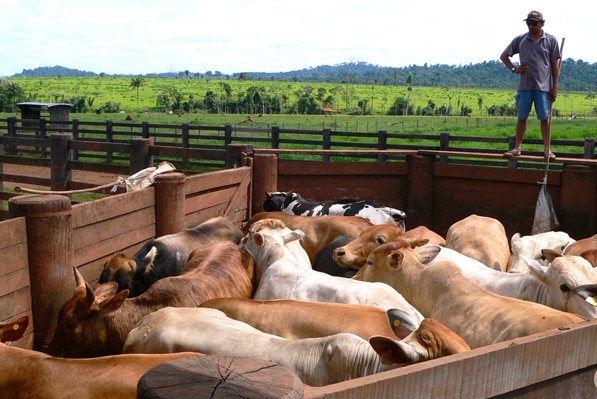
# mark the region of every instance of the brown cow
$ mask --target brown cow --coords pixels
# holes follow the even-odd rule
[[[445,241],[443,237],[424,226],[420,226],[404,232],[398,226],[390,224],[372,226],[362,231],[358,237],[346,245],[335,250],[333,256],[334,261],[341,266],[359,269],[365,264],[368,254],[375,248],[383,244],[400,238],[413,241],[428,240],[427,244],[444,245]]]
[[[384,282],[395,288],[426,317],[438,320],[464,339],[473,348],[479,347],[584,321],[581,317],[536,303],[498,295],[491,292],[464,276],[456,264],[448,261],[441,261],[433,264],[425,265],[420,261],[429,262],[441,248],[435,246],[412,249],[409,243],[399,240],[381,246],[372,251],[369,256],[365,267],[361,268],[355,277],[363,281]],[[424,249],[428,248],[431,252],[425,254]]]
[[[305,234],[300,243],[307,253],[312,265],[318,252],[335,238],[340,235],[352,238],[356,238],[364,229],[374,225],[365,219],[357,216],[304,216],[292,215],[282,212],[260,212],[251,217],[243,229],[246,234],[252,225],[259,220],[271,218],[281,220],[286,226],[292,230],[300,230]]]
[[[453,249],[480,262],[493,269],[500,271],[506,272],[510,261],[511,254],[509,241],[502,223],[496,219],[490,217],[480,216],[473,214],[451,225],[446,234],[446,247]]]
[[[366,339],[376,335],[403,338],[418,328],[419,322],[411,319],[409,315],[396,309],[388,310],[389,315],[383,309],[373,306],[340,303],[303,301],[287,299],[261,300],[226,298],[219,298],[205,301],[200,307],[208,307],[220,310],[229,317],[246,323],[264,332],[286,338],[295,339],[321,337],[344,332],[352,333]],[[389,323],[388,317],[395,321],[397,316],[401,321]]]
[[[211,298],[224,297],[234,297],[251,298],[253,291],[254,262],[248,253],[241,251],[238,245],[229,241],[223,241],[198,247],[191,255],[187,265],[180,276],[170,277],[158,281],[143,294],[137,297],[128,299],[126,290],[114,295],[107,295],[104,299],[98,300],[95,293],[75,269],[77,286],[72,297],[63,305],[59,312],[56,330],[48,351],[51,355],[66,357],[93,357],[120,353],[127,334],[142,317],[165,306],[186,307],[194,307]]]

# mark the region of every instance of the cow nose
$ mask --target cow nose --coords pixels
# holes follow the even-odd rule
[[[334,259],[338,258],[336,257],[341,257],[345,255],[345,250],[342,248],[336,248],[333,253]]]

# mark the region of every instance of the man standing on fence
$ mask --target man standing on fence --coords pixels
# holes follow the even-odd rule
[[[527,126],[527,120],[533,104],[541,126],[541,130],[544,146],[544,155],[551,160],[555,160],[555,155],[550,149],[550,129],[551,107],[556,98],[558,91],[558,80],[560,72],[560,65],[559,60],[561,56],[557,40],[554,36],[543,31],[543,27],[545,23],[542,13],[535,11],[531,11],[525,20],[528,28],[528,32],[515,37],[501,55],[500,60],[514,73],[519,75],[518,91],[516,97],[516,103],[518,111],[518,119],[516,127],[516,143],[514,148],[504,153],[504,157],[512,157],[521,155],[521,147]],[[519,53],[520,66],[515,66],[509,58]]]

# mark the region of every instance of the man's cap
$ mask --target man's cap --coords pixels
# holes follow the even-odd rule
[[[544,22],[543,16],[541,12],[537,11],[534,10],[534,11],[529,12],[526,19],[523,21],[529,21]]]

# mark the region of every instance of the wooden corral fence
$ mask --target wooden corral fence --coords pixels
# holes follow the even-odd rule
[[[187,177],[179,172],[158,175],[153,186],[140,191],[134,191],[74,205],[68,197],[60,195],[24,195],[11,198],[9,203],[11,219],[0,222],[1,237],[0,250],[0,321],[6,321],[22,315],[30,315],[32,320],[25,339],[18,344],[40,350],[45,348],[51,336],[59,307],[71,296],[74,288],[74,275],[72,267],[75,266],[92,285],[97,283],[103,264],[108,257],[120,250],[132,254],[151,238],[180,231],[198,224],[214,216],[227,216],[240,226],[250,213],[251,196],[250,188],[252,169],[249,158],[246,166]]]
[[[253,155],[239,167],[187,176],[179,172],[159,175],[154,186],[140,191],[120,194],[76,205],[66,196],[27,195],[10,198],[9,206],[10,219],[0,223],[3,240],[0,246],[0,321],[8,321],[25,314],[31,314],[33,322],[22,346],[43,349],[52,331],[57,310],[75,286],[72,267],[76,266],[93,285],[97,283],[103,261],[116,251],[134,252],[148,239],[195,225],[212,216],[227,215],[239,224],[251,214],[259,211],[266,191],[295,191],[312,200],[331,200],[350,197],[373,200],[408,212],[407,226],[426,225],[443,235],[451,223],[473,213],[495,217],[505,224],[508,234],[518,231],[529,235],[543,171],[461,165],[441,162],[445,152],[432,150],[408,151],[314,151],[314,157],[369,156],[375,159],[392,157],[404,161],[388,162],[330,162],[281,159],[280,154],[292,155],[300,150],[253,149]],[[476,349],[472,351],[362,378],[318,388],[306,387],[304,397],[309,399],[388,398],[467,398],[496,397],[500,398],[597,397],[595,378],[597,370],[597,320]],[[562,226],[573,238],[584,238],[595,234],[597,219],[597,171],[595,161],[559,157],[557,161],[562,171],[549,171],[547,188]],[[449,158],[490,159],[500,155],[451,152]],[[521,161],[541,163],[540,157],[524,156]]]

